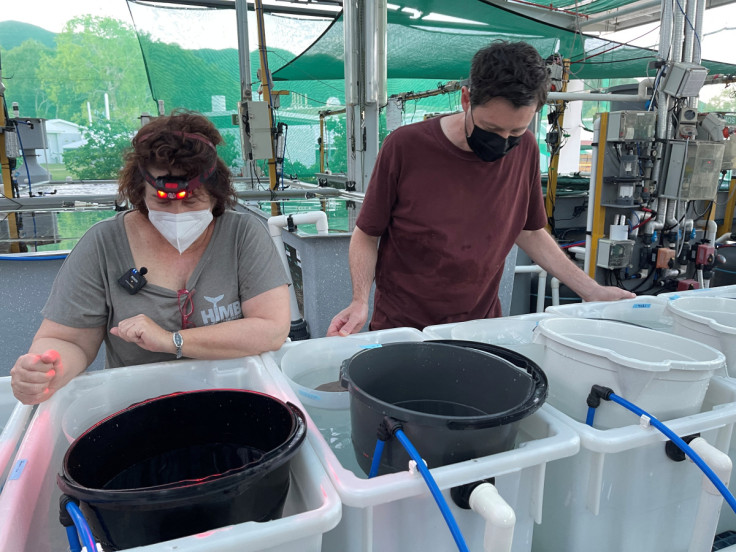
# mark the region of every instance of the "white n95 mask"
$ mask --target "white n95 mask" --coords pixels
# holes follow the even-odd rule
[[[185,251],[202,235],[213,219],[212,212],[208,209],[193,211],[187,211],[179,213],[171,213],[163,211],[152,210],[149,208],[148,218],[151,223],[166,240],[182,254]]]

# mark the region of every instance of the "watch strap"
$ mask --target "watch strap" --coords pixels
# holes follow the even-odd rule
[[[182,353],[183,339],[179,331],[174,331],[172,336],[173,342],[176,348],[176,358],[178,359],[182,358]]]

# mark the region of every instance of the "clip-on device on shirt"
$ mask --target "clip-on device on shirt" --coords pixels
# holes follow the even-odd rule
[[[127,271],[118,279],[118,283],[130,294],[132,295],[136,293],[146,285],[147,281],[144,276],[147,272],[147,267],[141,267],[140,271],[135,268],[132,268]]]

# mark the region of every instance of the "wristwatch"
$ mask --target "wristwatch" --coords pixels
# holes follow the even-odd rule
[[[176,358],[179,359],[182,357],[182,353],[183,339],[179,331],[173,331],[173,342],[176,348]]]

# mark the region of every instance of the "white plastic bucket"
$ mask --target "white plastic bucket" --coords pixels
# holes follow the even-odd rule
[[[719,297],[703,296],[680,297],[667,303],[667,308],[673,319],[673,329],[676,334],[711,346],[724,353],[727,362],[729,375],[736,378],[736,299]]]
[[[546,312],[554,315],[581,318],[617,320],[646,327],[652,329],[672,332],[673,321],[666,310],[667,300],[657,296],[643,296],[638,298],[616,301],[588,302],[549,307]]]
[[[424,338],[420,331],[412,328],[397,328],[395,329],[357,334],[353,336],[320,338],[294,342],[284,345],[281,350],[280,365],[283,373],[317,427],[322,431],[331,431],[330,425],[334,418],[332,411],[345,410],[343,421],[350,425],[349,411],[350,403],[348,390],[339,386],[339,374],[342,363],[364,348],[378,347],[385,343],[401,341],[420,341]]]
[[[609,387],[617,394],[662,420],[690,415],[700,410],[711,377],[715,371],[725,367],[725,358],[722,353],[706,345],[666,333],[614,321],[571,318],[550,318],[540,321],[535,331],[534,341],[545,346],[544,359],[541,365],[549,380],[549,403],[577,421],[585,421],[587,412],[586,400],[593,385]],[[595,418],[597,428],[620,427],[637,423],[636,417],[616,404],[604,402],[598,407]]]
[[[543,351],[542,347],[533,343],[533,332],[540,320],[553,316],[542,312],[527,315],[477,320],[458,323],[450,329],[450,338],[458,340],[476,341],[505,347],[526,356],[541,366]]]

